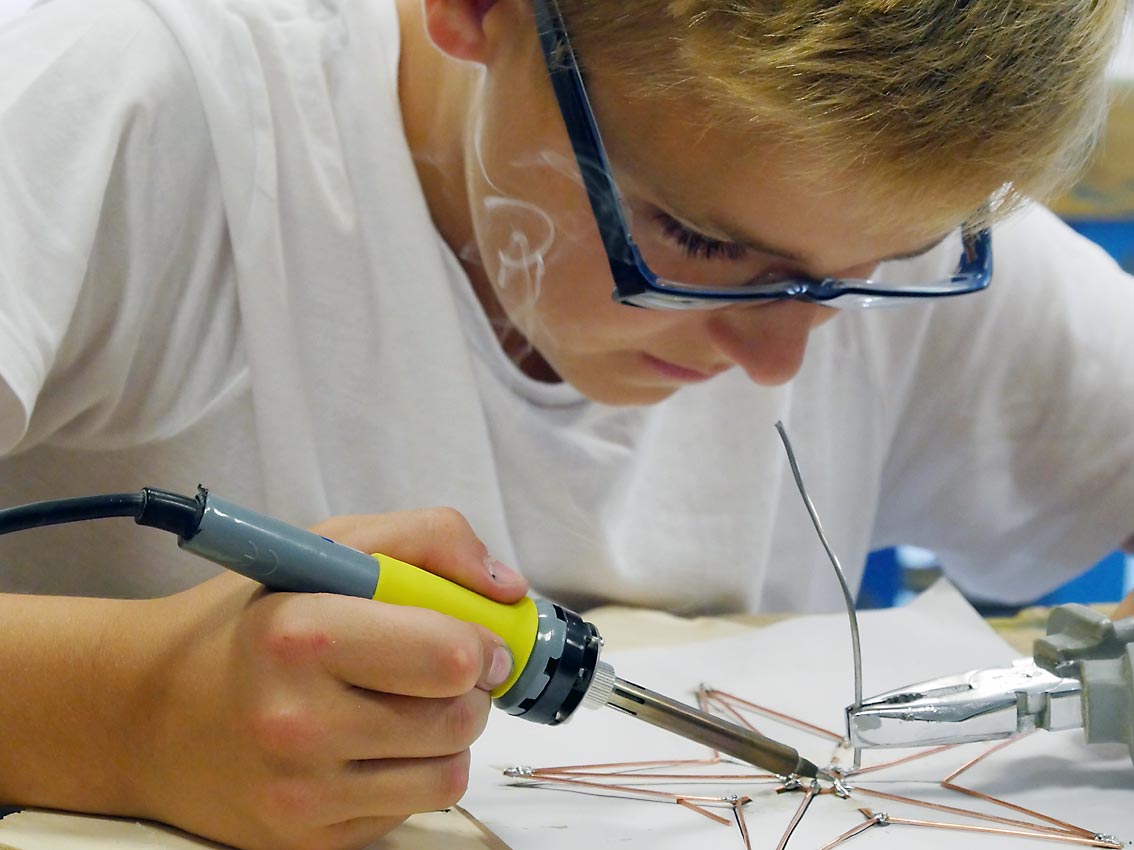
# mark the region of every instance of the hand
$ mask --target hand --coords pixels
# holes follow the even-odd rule
[[[461,798],[468,782],[469,746],[483,729],[490,706],[489,691],[509,675],[512,660],[501,640],[483,628],[430,611],[335,595],[271,593],[239,576],[226,575],[154,605],[150,612],[152,632],[165,635],[148,660],[150,673],[142,698],[148,706],[131,768],[140,777],[137,813],[249,850],[360,847],[393,828],[410,813],[445,808]],[[441,574],[500,602],[521,599],[527,583],[490,558],[460,514],[441,509],[385,515],[332,518],[314,529],[318,533],[367,552],[382,552]]]

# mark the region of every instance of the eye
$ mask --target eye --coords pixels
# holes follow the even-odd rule
[[[677,245],[688,257],[709,260],[713,259],[738,260],[747,255],[747,247],[735,243],[713,239],[690,229],[664,212],[656,211],[653,216],[667,239]]]

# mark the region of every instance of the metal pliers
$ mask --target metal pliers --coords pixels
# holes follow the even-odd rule
[[[1088,742],[1126,741],[1134,758],[1134,618],[1114,622],[1084,605],[1067,605],[1054,609],[1047,624],[1047,636],[1036,641],[1033,659],[1019,659],[1009,668],[987,668],[931,680],[878,695],[847,709],[848,738],[855,748],[928,746],[1000,739],[1037,729],[1053,731],[1084,727]]]

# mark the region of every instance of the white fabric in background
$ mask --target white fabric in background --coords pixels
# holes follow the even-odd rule
[[[0,0],[0,24],[8,19],[23,13],[36,0]]]

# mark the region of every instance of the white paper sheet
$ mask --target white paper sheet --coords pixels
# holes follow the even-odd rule
[[[704,749],[609,709],[581,712],[561,728],[546,728],[497,713],[474,750],[472,783],[463,805],[515,850],[577,850],[581,847],[665,850],[740,850],[744,845],[736,826],[724,826],[674,804],[553,787],[519,787],[501,773],[511,765],[549,766],[705,756]],[[735,639],[607,655],[620,677],[689,702],[701,682],[838,732],[843,732],[843,710],[853,697],[848,629],[845,615],[794,619]],[[1134,838],[1134,769],[1125,748],[1087,748],[1079,732],[1038,733],[982,762],[957,781],[964,785],[1129,842]],[[862,615],[866,695],[960,670],[1006,663],[1019,654],[1002,642],[951,587],[941,583],[907,607]],[[862,786],[968,809],[990,806],[938,786],[939,780],[989,746],[973,744],[860,779]],[[816,849],[864,820],[860,807],[928,821],[965,819],[855,793],[849,801],[826,795],[815,800],[788,847]],[[753,798],[743,809],[754,847],[774,847],[801,801],[799,793],[775,794],[774,783],[737,783],[709,788],[683,779],[660,786],[686,793],[735,793]],[[851,840],[850,847],[914,846],[920,848],[998,848],[1024,850],[1074,845],[1032,839],[896,825],[873,828]],[[789,743],[821,766],[829,763],[834,744],[773,722],[759,721],[760,731]],[[864,764],[876,764],[909,751],[867,752]]]

